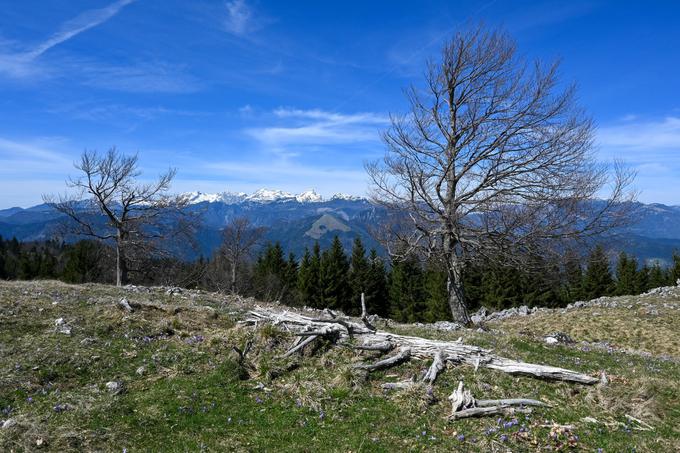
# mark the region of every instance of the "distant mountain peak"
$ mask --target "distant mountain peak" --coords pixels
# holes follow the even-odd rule
[[[236,204],[244,202],[261,203],[296,201],[300,203],[320,203],[326,201],[360,201],[366,199],[363,197],[341,193],[337,193],[328,200],[326,200],[312,188],[297,194],[292,193],[277,189],[261,188],[250,194],[244,193],[225,192],[217,193],[205,193],[198,191],[184,193],[183,195],[188,198],[190,204],[206,203],[215,203]]]
[[[342,193],[337,193],[331,197],[331,200],[335,200],[354,201],[365,200],[365,198],[360,196],[351,195]]]
[[[301,203],[306,202],[323,202],[323,197],[316,193],[314,189],[310,189],[299,194],[295,196],[296,200]]]

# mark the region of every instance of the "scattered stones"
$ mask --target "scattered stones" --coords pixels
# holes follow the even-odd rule
[[[165,290],[165,294],[168,295],[177,295],[182,294],[184,290],[182,288],[178,287],[169,287]]]
[[[8,429],[15,425],[17,423],[15,419],[11,418],[6,420],[5,420],[1,427],[3,429]]]
[[[144,375],[146,372],[146,368],[145,366],[141,366],[136,369],[136,374],[140,376]]]
[[[71,331],[72,331],[71,327],[65,322],[64,318],[59,318],[55,320],[55,332],[67,335],[71,335]]]
[[[123,298],[118,302],[118,306],[125,311],[131,314],[134,310],[132,306],[128,302],[127,298]]]
[[[548,344],[574,344],[575,342],[570,336],[562,332],[555,332],[550,334],[549,334],[544,337],[544,341]]]
[[[105,385],[108,391],[114,394],[115,395],[122,393],[124,389],[123,383],[119,381],[110,381],[105,384]]]

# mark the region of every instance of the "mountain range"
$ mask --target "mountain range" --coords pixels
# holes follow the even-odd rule
[[[383,209],[364,198],[350,195],[338,194],[326,199],[312,190],[294,194],[279,190],[261,189],[251,194],[226,192],[211,194],[193,192],[185,194],[190,203],[188,209],[202,218],[202,224],[198,232],[198,255],[211,256],[220,244],[221,231],[230,220],[239,217],[247,217],[253,225],[266,227],[265,241],[279,241],[285,250],[300,256],[306,247],[311,248],[317,240],[322,248],[327,247],[337,234],[346,249],[350,251],[352,242],[356,236],[360,236],[368,249],[375,248],[382,254],[382,248],[369,232],[385,217]],[[646,262],[657,260],[665,264],[669,263],[674,249],[680,250],[680,206],[637,203],[634,221],[609,244],[611,251],[623,250]],[[22,241],[37,241],[53,238],[63,216],[44,203],[30,208],[12,208],[0,210],[0,235],[6,238],[15,237]]]

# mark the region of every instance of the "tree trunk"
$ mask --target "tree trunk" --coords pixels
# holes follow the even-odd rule
[[[471,321],[466,302],[462,281],[462,271],[461,266],[455,254],[452,254],[452,258],[450,260],[448,272],[447,290],[449,306],[454,320],[464,325],[470,325]]]
[[[233,259],[231,263],[231,292],[232,294],[236,294],[236,259]]]
[[[124,240],[122,232],[120,230],[117,232],[116,245],[116,286],[122,286],[127,284],[127,264],[124,251]]]

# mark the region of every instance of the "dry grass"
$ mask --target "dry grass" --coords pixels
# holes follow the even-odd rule
[[[529,335],[537,338],[556,331],[566,333],[578,342],[607,343],[616,348],[647,353],[659,356],[665,355],[680,358],[680,298],[664,299],[649,297],[634,299],[626,296],[625,298],[614,298],[622,305],[628,304],[631,308],[604,308],[596,307],[538,313],[529,318],[515,317],[499,322],[488,323],[490,327],[499,329],[512,334]]]
[[[584,450],[624,451],[634,445],[640,451],[671,451],[680,448],[679,433],[680,366],[674,362],[592,348],[548,346],[532,337],[559,329],[579,340],[613,340],[628,347],[636,342],[615,326],[630,326],[642,306],[636,303],[629,309],[601,309],[598,317],[584,309],[547,317],[518,318],[494,325],[495,332],[439,332],[416,326],[396,326],[400,332],[452,340],[460,337],[507,357],[571,368],[593,374],[605,368],[613,381],[607,387],[586,387],[511,376],[485,369],[451,366],[438,380],[431,395],[423,385],[404,392],[384,392],[379,384],[419,377],[429,364],[417,360],[391,370],[368,375],[353,369],[357,362],[375,360],[375,353],[364,353],[323,343],[293,358],[277,358],[294,341],[290,334],[268,324],[249,329],[235,322],[254,302],[214,294],[187,292],[168,296],[162,289],[134,292],[98,285],[71,286],[56,282],[0,283],[0,409],[11,406],[16,426],[0,431],[0,447],[3,451],[64,450],[99,451],[258,451],[262,450],[299,451],[301,446],[318,451],[519,451],[572,450],[570,443]],[[517,422],[525,427],[500,428],[495,418],[448,423],[449,404],[446,399],[461,379],[479,398],[534,397],[555,405]],[[646,320],[653,329],[670,329],[676,322],[663,306],[666,301],[655,303],[660,313]],[[645,343],[653,354],[669,353],[668,343],[648,334]],[[605,318],[613,338],[587,336]],[[113,396],[104,385],[109,380],[124,381],[126,392]],[[62,316],[73,329],[69,336],[55,332],[54,320]],[[115,305],[122,296],[141,307],[130,315]],[[243,348],[250,340],[253,344],[242,367],[232,347]],[[552,437],[552,424],[572,425],[572,430]],[[627,414],[655,427],[648,432],[626,418]],[[55,412],[56,404],[68,405],[68,411]]]

